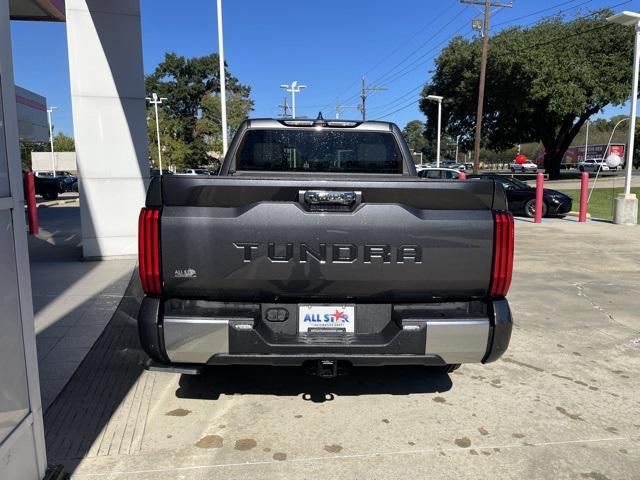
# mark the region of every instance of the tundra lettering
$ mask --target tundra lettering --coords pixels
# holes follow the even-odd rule
[[[327,258],[327,243],[320,243],[316,250],[305,243],[295,244],[291,242],[284,243],[268,242],[266,256],[271,263],[286,263],[292,261],[296,263],[307,263],[310,258],[321,264],[329,263],[352,263],[361,259],[363,263],[393,263],[402,264],[409,260],[416,264],[422,263],[422,247],[415,245],[403,245],[394,250],[396,256],[392,256],[392,247],[388,245],[368,245],[358,246],[354,244],[334,244],[330,246],[331,258]],[[235,242],[234,247],[243,251],[243,263],[250,263],[261,255],[260,251],[263,244],[257,243]]]

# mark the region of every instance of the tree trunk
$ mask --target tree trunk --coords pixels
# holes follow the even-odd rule
[[[545,146],[545,152],[544,163],[545,171],[549,176],[549,180],[560,179],[560,169],[562,160],[565,152],[560,152],[556,149],[547,149]]]
[[[545,170],[551,180],[560,178],[561,165],[565,154],[573,140],[589,117],[598,111],[592,108],[579,117],[574,124],[574,117],[569,115],[564,118],[558,132],[554,138],[547,137],[542,139],[545,149],[545,156],[544,160]]]

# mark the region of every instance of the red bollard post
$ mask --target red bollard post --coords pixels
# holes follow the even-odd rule
[[[588,188],[589,176],[588,172],[582,172],[581,179],[581,190],[580,201],[579,218],[579,222],[586,223],[587,213]]]
[[[32,235],[37,235],[39,232],[39,226],[37,214],[34,174],[31,172],[26,172],[23,178],[25,201],[27,208],[27,213],[29,232]]]
[[[535,214],[534,223],[542,223],[543,201],[544,177],[544,173],[538,173],[536,181],[536,199]]]
[[[464,171],[460,171],[459,174],[459,175],[458,179],[461,180],[466,180],[466,173]]]

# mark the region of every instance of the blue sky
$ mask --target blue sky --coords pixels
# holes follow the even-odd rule
[[[278,85],[296,80],[309,86],[297,98],[297,115],[315,115],[321,109],[327,118],[334,116],[336,97],[343,103],[356,103],[360,78],[365,73],[368,82],[382,84],[388,89],[374,94],[368,99],[369,118],[383,117],[402,126],[412,119],[425,119],[416,106],[421,85],[428,79],[434,58],[451,37],[457,34],[471,36],[471,19],[481,16],[474,7],[460,4],[457,0],[402,0],[394,2],[379,0],[334,0],[293,2],[280,0],[224,0],[225,52],[230,71],[244,83],[252,86],[256,108],[252,116],[276,116],[284,94]],[[30,22],[11,22],[16,83],[46,96],[50,106],[58,106],[53,119],[57,131],[73,133],[65,24]],[[215,0],[189,0],[183,3],[172,0],[141,0],[145,74],[152,71],[168,50],[187,56],[198,56],[217,51]],[[526,25],[560,11],[570,17],[582,14],[592,9],[615,5],[614,11],[640,9],[640,0],[514,0],[514,8],[498,11],[492,19],[495,31],[517,24]],[[605,109],[604,116],[628,112],[625,107]],[[357,110],[346,110],[341,118],[358,117]]]

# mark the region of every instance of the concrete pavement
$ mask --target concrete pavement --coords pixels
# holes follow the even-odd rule
[[[124,293],[135,265],[135,260],[123,260],[100,262],[81,262],[81,244],[79,208],[77,203],[38,210],[41,229],[38,236],[29,237],[30,262],[37,347],[43,409],[47,408],[63,388],[95,342],[114,313]]]
[[[514,282],[509,297],[516,318],[511,347],[503,359],[488,365],[464,365],[452,375],[430,375],[422,368],[360,369],[330,382],[307,376],[299,369],[265,368],[217,368],[200,378],[143,371],[144,354],[137,347],[135,315],[141,288],[135,282],[104,334],[45,416],[49,460],[65,463],[74,479],[244,479],[249,478],[416,479],[636,479],[640,470],[640,300],[640,236],[640,229],[593,222],[584,225],[562,220],[548,220],[539,225],[518,221]]]

